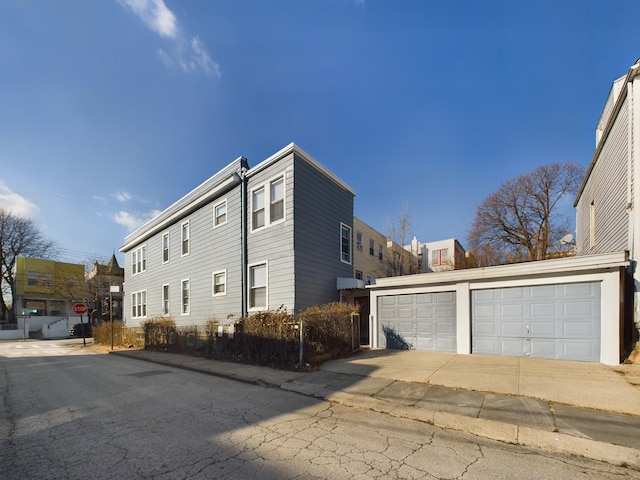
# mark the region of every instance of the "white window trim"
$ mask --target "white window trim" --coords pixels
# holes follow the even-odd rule
[[[226,296],[227,292],[227,270],[225,269],[223,270],[217,271],[212,273],[212,297]],[[216,292],[215,290],[216,284],[215,279],[216,275],[220,275],[221,274],[225,275],[224,276],[224,292]]]
[[[147,245],[145,244],[136,248],[131,252],[132,266],[132,275],[134,276],[147,271]],[[141,265],[140,269],[137,269],[138,258],[140,258],[143,253],[142,258]]]
[[[217,203],[213,206],[213,228],[217,228],[222,226],[226,224],[228,219],[228,207],[227,198],[224,198],[223,200]],[[216,209],[223,204],[225,205],[225,220],[222,222],[218,224],[216,223],[217,217],[216,213]]]
[[[190,278],[186,278],[181,280],[180,285],[180,308],[181,316],[190,316],[190,309],[192,301],[191,290],[191,283]],[[184,302],[184,282],[188,282],[189,301],[187,306],[187,310],[185,313]]]
[[[142,318],[146,318],[147,314],[147,290],[139,290],[141,291],[132,292],[130,297],[132,302],[131,309],[132,317],[137,319]],[[141,296],[141,301],[140,305],[141,309],[141,314],[137,315],[138,305],[136,298],[137,294]],[[144,295],[144,302],[142,302],[142,298]],[[134,315],[134,309],[137,312]],[[144,308],[141,307],[144,306]]]
[[[266,280],[265,285],[265,305],[260,307],[256,307],[248,306],[248,312],[255,312],[264,311],[268,309],[269,303],[269,267],[268,262],[267,260],[261,261],[250,264],[247,267],[247,279],[249,280],[247,283],[247,295],[248,305],[251,301],[251,269],[256,266],[265,265],[265,276]]]
[[[250,190],[251,205],[249,211],[252,232],[261,230],[286,221],[287,195],[287,180],[286,173],[282,173],[274,176],[254,188]],[[273,221],[271,219],[271,184],[280,179],[282,179],[283,185],[283,218]],[[261,189],[264,189],[264,225],[256,228],[253,225],[253,198],[254,192]]]
[[[170,313],[171,304],[170,299],[170,292],[171,294],[170,284],[163,284],[161,288],[161,311],[163,315],[169,315]],[[165,288],[166,286],[169,294],[169,298],[165,298]],[[167,307],[165,312],[165,303]]]
[[[353,243],[352,232],[352,228],[348,225],[341,222],[340,224],[339,237],[340,240],[339,245],[339,249],[340,261],[346,264],[351,265],[353,260],[353,248],[352,241]],[[342,231],[345,227],[349,232],[349,257],[348,261],[343,259],[342,242]]]
[[[180,251],[182,257],[190,255],[191,249],[191,241],[190,222],[186,221],[181,223],[180,236],[181,241],[180,246]],[[185,228],[184,230],[185,225],[187,228],[187,236],[188,246],[187,251],[188,252],[184,253]]]
[[[170,237],[169,232],[164,232],[161,239],[162,244],[161,245],[161,252],[162,264],[166,264],[169,263],[170,259]],[[164,255],[165,249],[164,241],[165,243],[165,237],[167,241],[167,258],[165,261]]]

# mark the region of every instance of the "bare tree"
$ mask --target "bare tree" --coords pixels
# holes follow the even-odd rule
[[[416,273],[417,268],[410,252],[404,248],[410,235],[410,231],[412,227],[412,222],[406,202],[395,220],[391,220],[388,227],[387,240],[387,244],[385,248],[385,255],[383,259],[382,258],[384,271],[386,276],[397,276]]]
[[[26,257],[49,258],[56,254],[55,242],[45,238],[32,220],[14,215],[8,210],[0,209],[0,281],[3,293],[8,292],[11,299],[11,309],[9,309],[4,295],[0,295],[0,321],[15,321],[16,301],[16,281],[14,269],[17,257],[22,256]]]
[[[469,243],[474,256],[481,266],[546,259],[552,254],[556,254],[569,248],[560,244],[560,239],[569,232],[569,221],[558,209],[559,202],[566,196],[576,193],[584,173],[582,166],[571,163],[555,163],[538,167],[530,173],[504,182],[497,191],[490,195],[478,206],[476,216],[469,235]]]

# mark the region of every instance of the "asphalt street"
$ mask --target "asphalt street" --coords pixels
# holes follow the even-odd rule
[[[86,349],[71,348],[72,340],[44,342],[0,342],[0,479],[79,479],[96,478],[159,479],[206,478],[253,479],[323,478],[340,479],[398,478],[448,478],[452,479],[521,478],[557,479],[562,478],[597,479],[640,478],[640,472],[577,457],[552,454],[445,430],[425,423],[336,404],[276,388],[259,386],[120,356],[93,354]]]

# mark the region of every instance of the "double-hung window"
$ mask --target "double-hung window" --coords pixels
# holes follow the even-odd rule
[[[249,309],[262,309],[267,307],[267,267],[266,263],[254,265],[249,267]]]
[[[265,191],[264,186],[258,189],[253,191],[252,198],[252,228],[255,229],[263,227],[265,224]]]
[[[182,305],[181,314],[184,315],[188,315],[190,312],[190,279],[184,279],[181,284]]]
[[[170,312],[169,291],[169,284],[166,284],[162,286],[162,306],[161,310],[163,315],[168,315]]]
[[[270,183],[270,224],[284,218],[284,178],[280,177]]]
[[[285,216],[285,176],[280,176],[253,190],[251,196],[251,213],[252,231],[272,224],[284,220]]]
[[[190,250],[190,230],[189,221],[183,223],[181,227],[181,231],[182,255],[184,256],[189,254]]]
[[[371,239],[370,238],[369,245],[369,253],[371,256],[375,256],[375,241]]]
[[[162,263],[168,263],[169,261],[169,233],[164,233],[162,237]]]
[[[363,251],[363,235],[361,232],[357,232],[356,235],[356,246],[359,251]]]
[[[341,223],[341,229],[340,227],[341,237],[341,241],[340,245],[341,253],[341,261],[345,263],[351,264],[351,227]]]
[[[225,199],[224,201],[214,206],[214,227],[216,227],[225,224],[227,220],[227,203]]]
[[[146,271],[146,245],[140,247],[136,249],[132,252],[132,274],[134,275]]]
[[[213,296],[220,296],[226,294],[226,271],[222,271],[218,272],[214,272],[212,275],[212,282],[213,286],[212,293]]]
[[[131,297],[132,305],[132,317],[137,318],[146,317],[146,291],[141,291],[132,293]]]

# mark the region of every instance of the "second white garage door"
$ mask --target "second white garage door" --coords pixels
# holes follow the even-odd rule
[[[476,290],[472,292],[472,353],[588,361],[600,361],[601,310],[600,305],[600,282],[586,283],[565,284]]]

